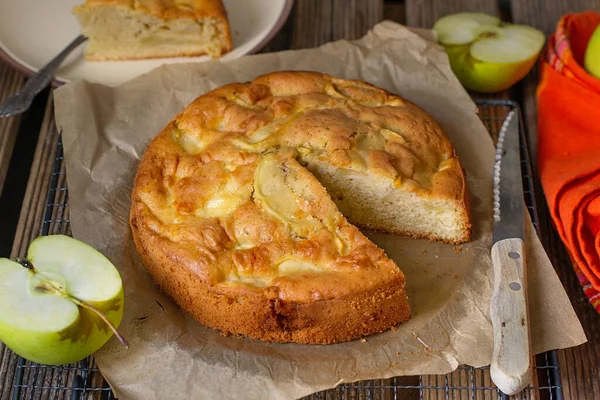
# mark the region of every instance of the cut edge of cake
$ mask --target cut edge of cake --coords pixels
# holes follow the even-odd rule
[[[307,167],[325,187],[342,214],[352,223],[363,228],[400,235],[451,244],[461,244],[470,240],[472,232],[470,209],[470,196],[465,183],[459,187],[442,189],[457,191],[452,195],[443,196],[435,195],[424,195],[414,192],[397,190],[389,180],[376,174],[368,175],[322,163],[309,163]],[[446,172],[457,175],[458,179],[464,182],[465,176],[460,164]]]

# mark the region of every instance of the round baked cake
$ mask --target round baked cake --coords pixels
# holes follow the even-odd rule
[[[469,199],[464,174],[452,145],[438,123],[413,103],[366,83],[340,79],[313,72],[275,72],[257,78],[251,82],[230,84],[200,96],[162,130],[149,146],[138,167],[132,197],[130,224],[140,258],[154,280],[181,308],[202,323],[222,331],[268,341],[324,344],[351,340],[390,328],[410,318],[404,276],[399,267],[353,225],[450,243],[466,242],[470,235]]]

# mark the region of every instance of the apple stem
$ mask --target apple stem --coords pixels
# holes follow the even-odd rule
[[[497,37],[499,35],[495,32],[485,32],[481,34],[480,34],[478,39],[493,38]]]
[[[92,306],[70,295],[65,296],[72,301],[77,305],[87,309],[95,313],[107,324],[119,341],[126,349],[129,345],[125,338],[120,334],[116,328],[99,310]]]
[[[119,341],[125,348],[129,348],[129,345],[125,338],[119,333],[117,329],[108,319],[101,311],[81,300],[63,291],[62,288],[58,287],[51,282],[43,282],[43,288],[47,290],[53,291],[58,294],[66,298],[71,301],[78,306],[82,307],[91,311],[100,317],[105,324],[110,328]]]

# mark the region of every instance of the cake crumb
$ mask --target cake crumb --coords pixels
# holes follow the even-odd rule
[[[439,257],[437,254],[435,255],[434,255],[437,260]]]
[[[397,366],[398,363],[396,362],[392,362],[391,365],[393,367]]]
[[[453,247],[455,253],[459,253],[462,252],[462,245],[456,245],[458,246],[454,246],[454,249]]]
[[[366,338],[362,338],[359,340],[363,343],[366,343],[367,341],[367,339]]]

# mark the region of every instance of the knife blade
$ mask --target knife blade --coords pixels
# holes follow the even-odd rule
[[[494,168],[494,206],[493,245],[491,254],[494,271],[494,287],[490,308],[494,337],[494,347],[490,373],[492,379],[498,388],[508,396],[519,392],[529,384],[532,365],[526,287],[526,258],[524,238],[524,197],[520,164],[519,131],[520,118],[517,110],[512,110],[507,117],[499,133]]]

